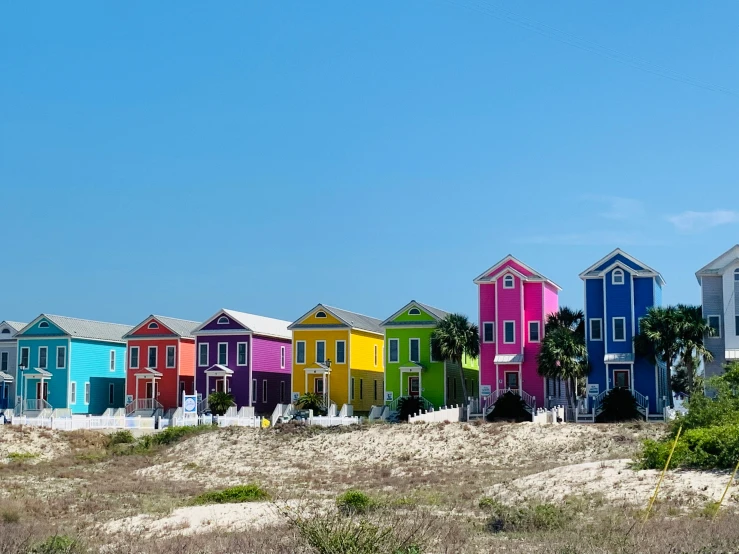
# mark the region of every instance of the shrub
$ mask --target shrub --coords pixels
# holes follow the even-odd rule
[[[39,454],[30,453],[26,452],[12,452],[7,455],[8,459],[12,462],[22,463],[23,462],[38,458]]]
[[[29,554],[75,554],[83,551],[81,544],[76,540],[64,535],[55,535],[37,544],[31,548]]]
[[[618,387],[610,390],[608,394],[603,399],[603,411],[598,417],[598,421],[605,422],[611,422],[628,421],[641,418],[642,416],[638,410],[636,401],[630,390],[622,387]]]
[[[693,429],[689,429],[681,435],[670,463],[670,468],[683,467],[690,467],[704,469],[728,469],[733,468],[739,459],[739,425],[732,424]],[[673,444],[674,438],[669,438],[662,441],[646,441],[641,453],[640,464],[642,468],[660,469],[664,467]]]
[[[567,505],[558,505],[547,503],[540,503],[529,505],[509,506],[490,498],[483,498],[480,502],[479,506],[490,513],[487,525],[488,530],[495,533],[500,532],[525,532],[562,529],[573,516],[573,510]]]
[[[12,524],[20,522],[20,515],[18,511],[12,509],[6,508],[0,508],[0,521],[7,524]],[[0,548],[0,552],[2,551]]]
[[[496,400],[493,410],[487,416],[488,421],[501,420],[510,420],[518,422],[527,421],[531,421],[531,414],[527,411],[527,407],[520,395],[508,392]]]
[[[256,483],[228,488],[221,491],[212,491],[200,495],[193,500],[195,505],[209,504],[239,503],[268,500],[271,496]]]
[[[109,435],[108,440],[108,447],[120,444],[132,444],[136,441],[133,435],[130,430],[119,430]]]
[[[347,514],[365,514],[376,506],[376,502],[368,495],[360,490],[350,489],[337,498],[337,506],[342,513]]]
[[[303,410],[313,410],[314,414],[318,415],[326,413],[324,398],[322,394],[310,393],[306,393],[298,399],[296,405]]]
[[[398,417],[401,422],[408,422],[409,416],[415,415],[421,412],[425,408],[420,397],[415,396],[401,397],[398,402]]]
[[[174,427],[167,427],[160,432],[151,436],[151,440],[154,444],[161,445],[168,445],[179,441],[186,437],[203,432],[206,428],[198,426],[176,426]]]
[[[229,408],[235,405],[234,398],[231,394],[224,392],[213,392],[208,397],[208,404],[212,412],[220,416],[225,414]]]

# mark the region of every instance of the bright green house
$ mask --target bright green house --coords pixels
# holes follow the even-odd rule
[[[459,367],[456,363],[432,359],[431,336],[438,322],[445,318],[449,313],[414,301],[412,301],[381,323],[385,336],[385,405],[396,406],[399,398],[410,396],[420,396],[435,408],[463,404],[463,395]],[[466,359],[462,362],[468,397],[477,397],[479,392],[479,367],[477,359]]]

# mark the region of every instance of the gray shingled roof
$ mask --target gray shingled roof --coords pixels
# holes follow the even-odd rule
[[[349,323],[352,327],[380,334],[384,334],[381,325],[382,321],[378,319],[345,310],[324,305],[324,307],[334,314],[337,317]]]
[[[42,314],[42,316],[54,324],[70,336],[76,338],[123,342],[122,338],[132,327],[131,325],[94,321],[63,316]]]
[[[156,318],[160,322],[181,337],[190,338],[194,337],[193,332],[200,324],[199,322],[168,317],[164,316],[152,315],[145,319],[145,322],[152,318]]]
[[[17,332],[24,328],[29,323],[25,323],[12,321],[5,320],[7,321],[1,322],[6,324],[12,328]]]
[[[419,302],[414,302],[418,305],[431,314],[440,319],[444,319],[450,313],[445,311],[423,304]]]

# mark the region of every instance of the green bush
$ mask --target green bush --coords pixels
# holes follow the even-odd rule
[[[488,421],[503,420],[520,422],[527,421],[531,421],[532,415],[527,411],[527,407],[520,395],[508,392],[496,400],[493,410],[487,416]]]
[[[199,426],[176,426],[174,427],[167,427],[159,433],[152,435],[152,443],[159,445],[168,445],[179,441],[191,435],[197,434],[204,431],[206,429]]]
[[[108,447],[120,444],[132,444],[136,441],[133,435],[130,430],[119,430],[109,435],[108,440]]]
[[[338,497],[336,502],[337,506],[342,513],[349,514],[363,514],[368,512],[376,506],[376,502],[368,495],[360,490],[350,489]]]
[[[424,410],[424,406],[420,397],[416,396],[401,397],[398,402],[398,417],[401,422],[408,422],[409,416],[417,415]]]
[[[670,468],[687,467],[706,469],[729,469],[734,467],[739,459],[739,424],[731,424],[701,428],[689,429],[681,435],[670,463]],[[641,468],[663,469],[675,439],[671,437],[663,441],[646,441],[642,450],[639,464]]]
[[[44,541],[37,544],[30,549],[29,554],[76,554],[83,551],[81,544],[76,540],[64,535],[60,535],[50,537]]]
[[[487,524],[488,530],[494,533],[503,532],[523,532],[557,530],[564,528],[573,515],[573,511],[567,504],[559,505],[547,503],[538,503],[529,505],[509,506],[491,498],[484,498],[479,503],[480,507],[490,514]]]
[[[598,422],[613,422],[628,421],[643,418],[638,410],[636,401],[630,390],[626,388],[619,387],[610,390],[608,394],[603,399],[603,411],[598,417]]]
[[[231,394],[224,392],[213,392],[208,397],[208,405],[212,411],[214,413],[220,416],[224,415],[230,407],[235,406],[234,398]]]
[[[193,504],[199,505],[208,504],[240,503],[267,500],[271,497],[269,494],[256,483],[228,488],[221,491],[212,491],[200,495],[193,500]]]

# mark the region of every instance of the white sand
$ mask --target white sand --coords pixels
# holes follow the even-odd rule
[[[38,428],[13,426],[9,425],[0,425],[0,464],[8,463],[12,460],[8,456],[12,454],[29,454],[35,456],[23,461],[27,463],[36,463],[43,460],[50,460],[70,452],[69,443],[61,437],[60,433]]]

